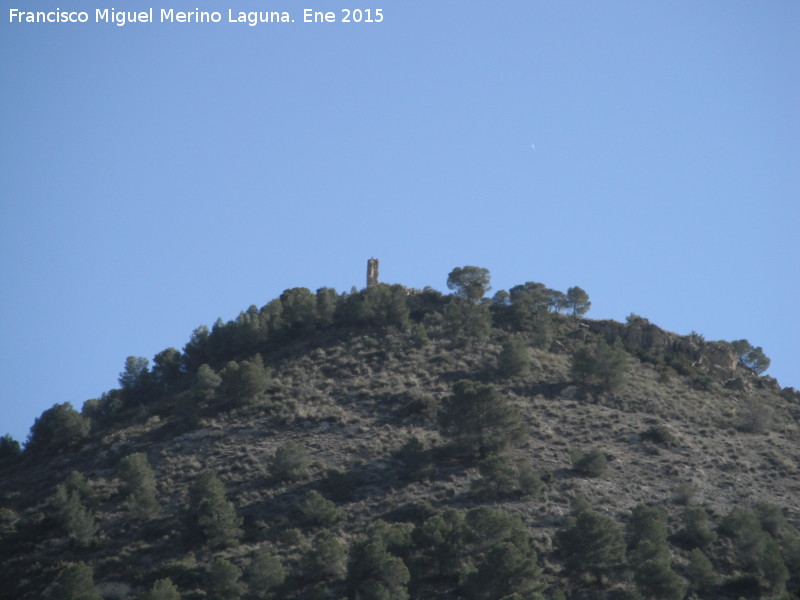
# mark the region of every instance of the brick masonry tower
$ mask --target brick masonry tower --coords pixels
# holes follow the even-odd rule
[[[374,258],[369,258],[367,266],[367,288],[374,286],[378,284],[379,270],[379,263],[378,259]]]

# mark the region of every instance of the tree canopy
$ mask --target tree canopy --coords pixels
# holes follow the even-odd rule
[[[457,267],[452,270],[448,276],[447,283],[448,289],[454,290],[455,295],[469,300],[475,302],[481,299],[491,288],[489,284],[491,279],[489,270],[484,268],[473,266],[466,266],[464,267]]]

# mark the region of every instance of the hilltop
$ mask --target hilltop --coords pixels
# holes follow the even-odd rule
[[[419,599],[636,598],[789,598],[800,589],[800,393],[762,374],[769,362],[763,351],[744,340],[706,341],[700,334],[676,335],[634,314],[625,323],[588,319],[589,295],[577,286],[561,292],[531,281],[486,298],[490,273],[477,267],[455,268],[447,281],[452,294],[379,283],[376,261],[366,288],[345,293],[293,287],[260,308],[252,306],[232,320],[196,329],[182,350],[169,348],[152,358],[128,357],[117,388],[85,403],[80,412],[67,404],[57,404],[36,420],[24,450],[7,436],[0,444],[0,598],[212,599],[290,598]]]

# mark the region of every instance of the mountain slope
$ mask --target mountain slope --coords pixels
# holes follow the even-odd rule
[[[197,330],[182,352],[167,349],[152,362],[129,358],[118,389],[85,404],[81,416],[63,405],[38,419],[24,453],[2,458],[2,598],[66,597],[82,585],[106,598],[166,597],[167,578],[185,598],[405,598],[500,598],[509,594],[580,597],[769,597],[800,587],[800,472],[798,454],[800,403],[797,393],[740,365],[730,344],[668,333],[636,316],[624,324],[555,313],[548,301],[555,294],[540,284],[521,285],[492,302],[380,284],[349,294],[294,288],[260,309],[250,308],[233,321]],[[501,407],[524,425],[525,439],[484,455],[458,447],[441,424],[461,379],[499,392]],[[584,571],[571,565],[582,550],[570,546],[568,531],[590,515],[610,518],[603,526],[624,536],[627,548],[605,561],[595,555],[596,569]],[[139,452],[145,456],[155,478],[157,510],[138,510],[121,463]],[[649,540],[655,550],[642,561],[631,514],[642,503],[659,509],[670,536]],[[685,521],[688,506],[708,522],[709,538],[699,541]],[[509,373],[505,358],[513,340],[522,341],[521,374]],[[699,584],[699,551],[711,562],[708,583]],[[495,582],[496,562],[518,570]],[[84,566],[92,568],[92,582],[73,575]],[[651,582],[663,575],[666,587],[654,593]],[[602,356],[616,352],[617,362],[601,363]],[[593,532],[578,529],[586,547]],[[604,376],[618,369],[619,382]],[[590,367],[578,369],[581,355]],[[265,572],[281,574],[265,582]]]

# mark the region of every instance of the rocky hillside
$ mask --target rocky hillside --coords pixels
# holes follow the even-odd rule
[[[758,374],[766,357],[743,340],[731,343],[669,333],[633,314],[626,323],[586,319],[589,301],[572,288],[565,295],[530,282],[485,301],[476,272],[465,271],[452,282],[453,295],[380,284],[349,294],[293,288],[260,309],[254,306],[231,321],[196,330],[183,350],[167,349],[150,361],[130,356],[117,388],[77,410],[59,403],[36,420],[23,452],[7,437],[0,445],[0,598],[213,599],[290,598],[419,599],[636,598],[791,598],[800,587],[800,394]]]

